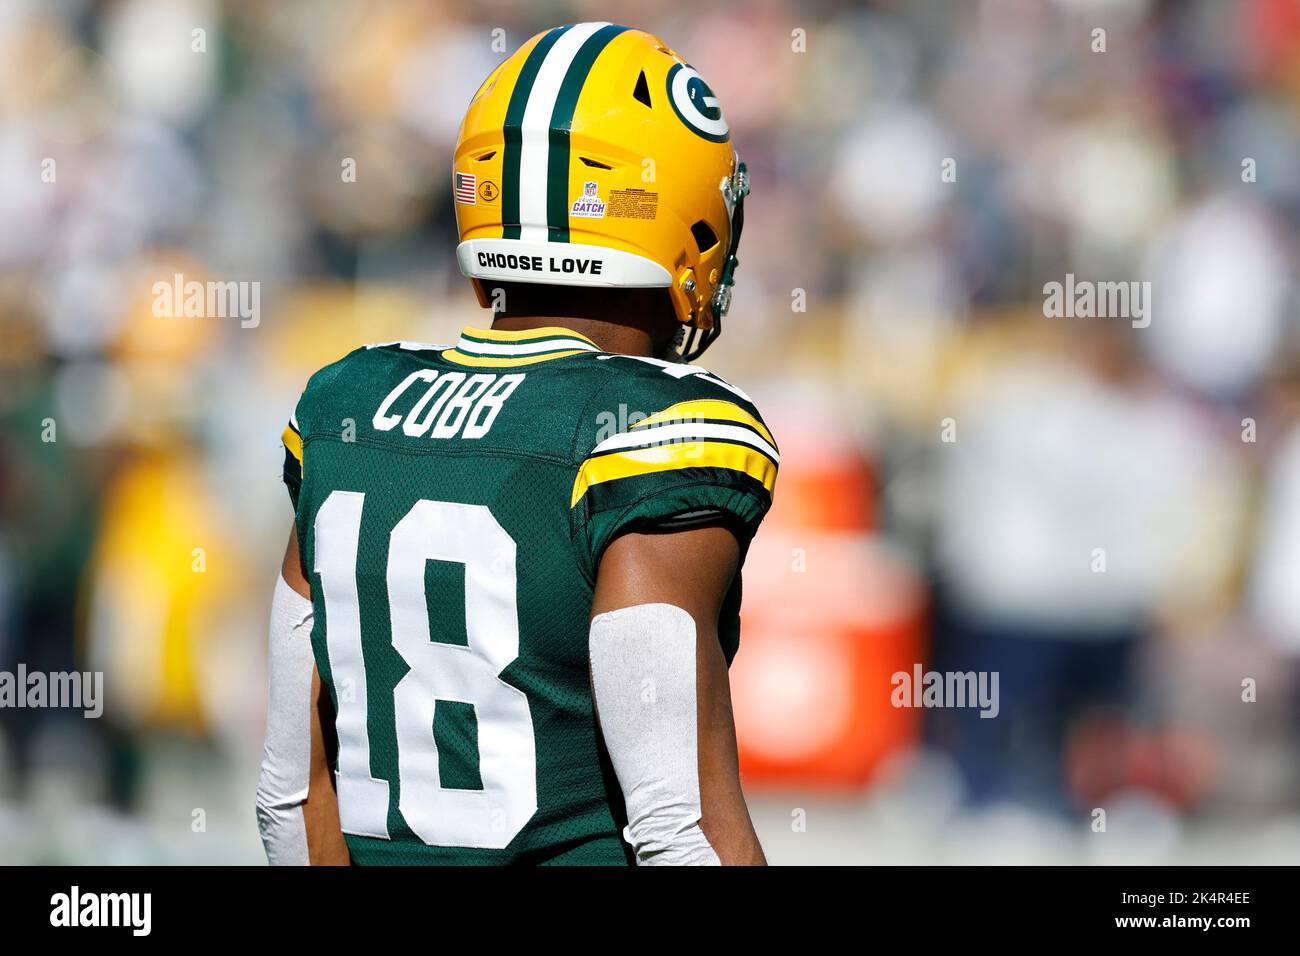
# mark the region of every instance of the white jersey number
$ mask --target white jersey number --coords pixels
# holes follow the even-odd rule
[[[391,617],[392,644],[410,668],[393,690],[400,789],[399,809],[408,826],[428,845],[501,849],[507,846],[536,811],[536,758],[533,726],[526,694],[502,681],[499,675],[519,654],[514,541],[485,506],[419,500],[391,531],[386,577]],[[388,839],[389,782],[371,776],[366,677],[362,649],[356,567],[364,493],[334,491],[320,508],[315,521],[315,570],[320,574],[326,615],[326,644],[337,700],[339,810],[343,832]],[[439,755],[432,731],[436,700],[472,703],[477,717],[481,790],[450,789],[439,783]],[[430,559],[464,564],[467,647],[432,641],[425,589],[425,566]]]

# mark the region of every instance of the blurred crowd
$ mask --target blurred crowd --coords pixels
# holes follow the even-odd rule
[[[472,3],[432,0],[12,0],[0,7],[0,669],[103,670],[108,704],[100,721],[52,711],[0,710],[0,860],[258,860],[251,802],[265,709],[265,615],[291,518],[277,438],[309,374],[359,344],[403,338],[446,342],[464,324],[489,322],[456,269],[449,159],[464,105],[490,69],[536,31],[564,21],[602,19],[651,29],[693,63],[719,96],[753,183],[729,328],[702,363],[753,394],[783,446],[776,509],[747,566],[756,581],[737,667],[737,713],[758,816],[786,859],[836,857],[799,843],[791,807],[823,806],[840,846],[887,845],[903,792],[955,828],[985,811],[1022,836],[1032,820],[1090,821],[1095,807],[1134,806],[1144,833],[1177,834],[1156,849],[1173,854],[1202,829],[1284,827],[1259,854],[1300,846],[1300,313],[1295,284],[1300,218],[1300,0],[1000,0]],[[1002,712],[990,721],[967,709],[889,714],[887,675],[916,663],[941,671],[998,672]],[[260,283],[259,320],[156,315],[154,284],[184,279]],[[1150,321],[1046,315],[1045,284],[1085,281],[1150,283]],[[819,756],[808,722],[824,721],[832,683],[846,703],[843,738]],[[878,798],[895,816],[857,811]],[[851,668],[885,677],[846,683]]]

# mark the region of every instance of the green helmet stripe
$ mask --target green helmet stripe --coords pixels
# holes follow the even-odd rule
[[[520,173],[522,136],[521,129],[525,110],[538,73],[547,55],[561,35],[571,27],[567,25],[550,30],[530,51],[513,89],[507,111],[503,130],[504,150],[502,177],[502,221],[504,225],[504,239],[520,239]]]

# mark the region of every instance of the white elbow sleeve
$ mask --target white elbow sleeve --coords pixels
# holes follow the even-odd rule
[[[698,767],[696,681],[696,631],[694,619],[683,609],[667,604],[646,604],[601,614],[591,621],[589,649],[593,691],[602,734],[625,799],[628,821],[624,836],[633,848],[639,865],[717,865],[721,862],[700,827],[701,812]]]
[[[264,751],[257,788],[257,821],[270,865],[305,865],[309,863],[303,807],[307,797],[310,772],[310,724],[311,686],[314,661],[310,638],[313,624],[312,603],[291,588],[281,576],[274,592],[269,635],[269,700]]]

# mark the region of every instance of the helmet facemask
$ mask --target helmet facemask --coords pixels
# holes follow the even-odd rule
[[[720,187],[729,212],[731,229],[728,250],[715,293],[710,304],[712,323],[707,329],[693,324],[681,324],[670,351],[677,361],[689,363],[697,360],[720,335],[722,320],[729,310],[734,286],[734,274],[738,264],[737,254],[744,220],[744,200],[750,190],[746,163],[739,162],[733,177],[723,181]]]

